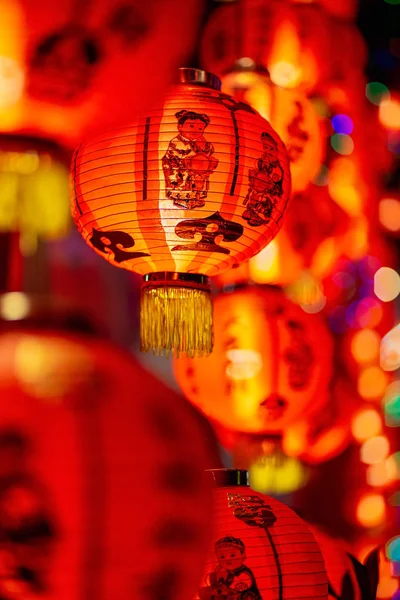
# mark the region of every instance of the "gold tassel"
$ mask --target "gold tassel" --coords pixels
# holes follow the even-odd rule
[[[207,356],[212,350],[213,345],[212,326],[212,303],[210,290],[200,289],[192,287],[165,286],[146,286],[142,288],[140,329],[141,347],[142,353],[151,351],[156,355],[164,355],[168,357],[171,352],[177,357],[184,352],[188,357]]]

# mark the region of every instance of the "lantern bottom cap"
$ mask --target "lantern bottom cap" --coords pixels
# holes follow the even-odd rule
[[[152,352],[156,355],[163,355],[167,357],[171,354],[177,357],[184,353],[187,357],[206,356],[212,351],[213,342],[212,329],[212,306],[211,293],[207,279],[203,276],[194,276],[188,277],[183,274],[173,274],[178,276],[173,278],[170,273],[165,273],[165,278],[158,273],[151,277],[146,275],[141,294],[140,325],[140,343],[142,352]]]

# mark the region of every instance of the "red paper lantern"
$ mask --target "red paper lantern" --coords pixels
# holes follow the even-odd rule
[[[291,509],[274,499],[251,490],[247,482],[247,471],[230,470],[215,470],[211,472],[216,484],[214,495],[214,510],[215,528],[213,540],[214,548],[206,564],[204,577],[196,599],[205,600],[213,600],[217,598],[232,599],[260,600],[266,598],[286,600],[291,599],[328,598],[327,576],[323,559],[316,542],[309,528]]]
[[[333,366],[333,343],[328,329],[321,315],[310,315],[286,298],[281,289],[268,287],[248,286],[218,295],[214,302],[214,351],[209,357],[191,359],[185,358],[177,359],[174,364],[177,379],[186,397],[210,418],[228,429],[248,433],[282,434],[287,427],[301,418],[312,420],[318,412],[324,409],[330,398],[329,388]]]
[[[38,329],[38,318],[35,326],[20,325],[19,330],[2,332],[0,336],[0,517],[0,595],[9,598],[31,598],[49,594],[58,600],[75,600],[82,598],[152,599],[158,597],[188,600],[198,584],[208,543],[208,527],[211,510],[211,491],[204,470],[209,460],[202,429],[183,401],[119,349],[92,336],[65,332],[55,322],[49,330]],[[70,326],[74,322],[71,315],[64,320]],[[24,306],[15,299],[14,310]]]
[[[202,66],[221,76],[231,71],[237,61],[250,59],[256,64],[268,69],[273,82],[281,87],[290,88],[301,88],[310,92],[325,79],[329,71],[330,61],[330,49],[328,36],[329,20],[325,12],[317,5],[308,6],[276,1],[266,3],[262,0],[246,0],[220,7],[212,13],[203,35],[200,54]]]
[[[87,243],[112,264],[145,275],[141,312],[141,334],[142,350],[169,351],[206,354],[212,349],[211,305],[207,276],[237,266],[258,252],[272,240],[280,227],[290,191],[290,177],[287,153],[281,141],[269,124],[250,107],[219,91],[220,82],[213,76],[194,69],[181,69],[182,82],[171,91],[163,106],[125,128],[114,131],[78,148],[73,161],[73,177],[75,192],[72,209],[75,222]]]
[[[103,131],[128,120],[161,98],[173,79],[175,70],[191,50],[201,9],[201,0],[171,0],[167,3],[154,0],[144,3],[139,0],[99,0],[83,5],[75,0],[60,0],[54,3],[46,1],[33,3],[28,0],[3,0],[1,10],[2,25],[0,47],[0,132],[17,132],[51,138],[73,147],[84,137]]]

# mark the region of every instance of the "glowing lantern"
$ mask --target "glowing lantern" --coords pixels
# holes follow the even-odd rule
[[[369,598],[371,599],[376,597],[378,562],[378,550],[372,551],[366,559],[364,564],[360,563],[357,559],[348,552],[345,544],[340,540],[330,537],[316,528],[309,526],[318,544],[323,556],[327,571],[329,584],[329,598],[342,598],[348,600],[363,600]]]
[[[216,485],[214,496],[214,512],[215,526],[213,551],[206,563],[203,581],[195,600],[210,600],[214,598],[245,598],[259,600],[263,598],[276,597],[285,600],[295,598],[309,598],[328,599],[327,577],[323,559],[316,542],[307,525],[290,508],[274,499],[255,492],[247,486],[247,471],[230,470],[215,470],[211,472]]]
[[[157,596],[185,599],[192,597],[200,579],[202,566],[209,542],[207,530],[211,511],[211,490],[204,472],[209,459],[199,424],[182,401],[123,352],[92,336],[62,331],[63,321],[51,324],[48,331],[21,322],[16,330],[2,331],[0,338],[0,393],[2,400],[0,411],[0,564],[1,570],[0,593],[1,597],[30,598],[49,594],[60,600],[76,600],[80,598],[153,598]],[[70,314],[63,317],[65,325],[74,323],[74,316]]]
[[[325,76],[329,59],[329,45],[328,36],[323,34],[329,30],[329,21],[324,11],[317,6],[298,6],[276,1],[266,3],[261,0],[246,0],[242,2],[234,3],[219,8],[211,15],[204,32],[201,48],[201,62],[204,67],[220,75],[230,72],[237,60],[251,59],[256,64],[268,69],[272,82],[279,86],[292,89],[298,87],[308,91],[314,88]]]
[[[1,136],[0,141],[0,231],[20,231],[23,250],[35,245],[37,236],[49,238],[55,238],[66,234],[70,220],[69,201],[69,183],[67,159],[60,150],[54,145],[37,140],[33,140],[15,137]]]
[[[57,140],[61,143],[73,147],[84,137],[113,127],[147,108],[162,96],[173,79],[175,70],[190,51],[201,7],[201,1],[172,0],[167,3],[151,1],[144,4],[138,0],[100,0],[82,5],[74,0],[60,0],[56,3],[2,0],[1,10],[0,61],[0,132],[21,132]],[[171,38],[170,22],[174,22],[174,33]],[[118,110],[114,109],[118,97]]]
[[[284,146],[269,124],[251,108],[218,91],[220,83],[214,76],[192,69],[181,69],[180,74],[182,83],[173,89],[162,107],[128,127],[108,134],[78,148],[73,163],[74,194],[73,217],[87,243],[112,264],[144,275],[141,315],[141,334],[142,350],[186,352],[190,355],[210,353],[212,345],[210,289],[206,278],[250,258],[270,242],[279,229],[290,191],[288,159]]]
[[[303,92],[281,88],[273,84],[267,76],[251,68],[247,69],[238,64],[237,68],[222,79],[222,89],[233,96],[237,100],[247,102],[269,121],[285,144],[289,155],[292,179],[292,188],[294,192],[303,191],[311,180],[317,175],[323,160],[324,150],[324,140],[322,126],[317,113],[312,103]]]
[[[309,464],[318,464],[331,459],[342,453],[351,441],[351,418],[358,408],[359,401],[350,383],[337,376],[332,387],[330,400],[320,412],[311,417],[307,415],[299,417],[297,421],[290,423],[285,428],[282,440],[282,447],[287,455],[297,457]]]
[[[310,420],[329,403],[329,388],[332,371],[332,340],[328,329],[320,315],[308,315],[297,306],[289,301],[279,289],[251,286],[216,296],[214,307],[214,327],[215,345],[213,353],[207,358],[183,359],[175,360],[175,373],[185,396],[210,418],[230,430],[251,433],[282,434],[289,424],[303,418]]]
[[[332,272],[336,262],[343,252],[344,239],[349,227],[349,221],[346,214],[331,200],[326,189],[311,185],[302,193],[295,194],[287,210],[283,227],[270,245],[249,261],[247,276],[257,283],[268,283],[282,285],[298,284],[303,285],[306,271],[309,279],[314,281],[325,277]],[[223,282],[230,277],[240,279],[240,269],[231,273],[223,273],[220,278]],[[309,219],[311,213],[314,219]]]

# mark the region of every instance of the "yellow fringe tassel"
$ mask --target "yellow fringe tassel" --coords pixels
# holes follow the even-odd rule
[[[183,352],[189,357],[206,356],[212,351],[213,344],[212,327],[212,303],[210,291],[187,287],[165,286],[155,287],[147,286],[142,288],[140,329],[141,347],[142,353],[151,351],[156,355],[163,355],[168,356],[171,352],[177,357]]]

